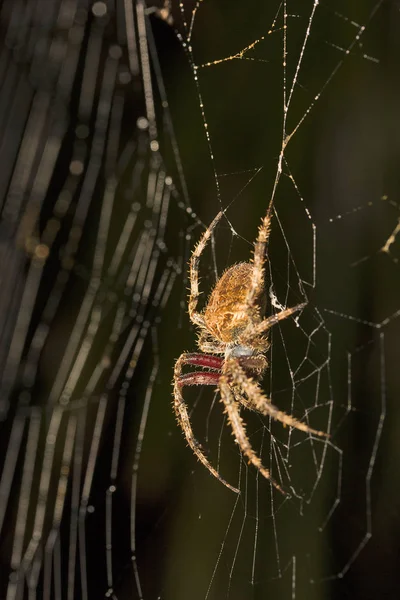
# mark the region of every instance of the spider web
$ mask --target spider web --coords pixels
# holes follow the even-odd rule
[[[1,359],[0,598],[136,598],[140,599],[355,598],[397,597],[400,589],[396,563],[397,470],[395,436],[398,355],[399,275],[398,115],[398,4],[373,0],[361,3],[329,1],[224,3],[220,0],[146,5],[142,1],[6,0],[1,4],[0,113],[2,171],[0,179]],[[242,456],[229,431],[219,399],[210,389],[184,389],[193,427],[214,467],[242,493],[234,495],[197,463],[175,423],[170,403],[173,362],[183,350],[194,351],[196,337],[187,317],[188,259],[203,230],[222,207],[226,213],[200,263],[202,303],[222,271],[232,263],[250,259],[258,225],[270,205],[273,213],[267,265],[269,314],[306,301],[305,310],[271,329],[270,367],[261,386],[277,407],[331,436],[324,441],[242,409],[250,443],[289,495],[280,495]]]

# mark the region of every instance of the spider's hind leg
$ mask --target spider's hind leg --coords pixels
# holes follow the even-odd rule
[[[224,214],[221,210],[216,216],[207,229],[203,233],[191,256],[190,263],[190,292],[188,306],[189,316],[192,322],[200,326],[204,326],[204,318],[197,310],[198,299],[200,295],[199,286],[199,264],[200,258],[208,242],[211,237],[216,226]]]
[[[285,309],[264,319],[259,323],[245,331],[241,338],[241,343],[245,345],[251,345],[270,329],[272,327],[281,321],[286,319],[295,313],[303,309],[306,305],[306,303],[302,303],[293,307]]]
[[[253,271],[251,283],[246,300],[247,310],[249,314],[254,311],[259,298],[262,294],[265,287],[265,271],[264,273],[265,256],[270,235],[271,227],[271,203],[268,210],[259,227],[257,238],[254,245],[253,267]]]

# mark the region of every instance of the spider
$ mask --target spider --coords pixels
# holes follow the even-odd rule
[[[203,312],[197,310],[199,295],[199,260],[204,250],[224,212],[220,211],[204,232],[190,258],[190,292],[188,306],[190,320],[199,328],[198,353],[183,353],[176,361],[174,371],[174,409],[178,422],[192,451],[205,467],[222,483],[237,494],[239,490],[225,481],[211,464],[193,433],[187,407],[182,395],[183,386],[205,385],[218,387],[232,433],[242,453],[254,467],[282,493],[287,494],[271,475],[251,446],[240,411],[241,406],[271,417],[284,425],[321,437],[329,437],[326,433],[312,429],[308,425],[281,411],[265,396],[258,382],[267,368],[268,363],[265,355],[269,349],[268,330],[275,324],[301,310],[306,304],[300,304],[283,310],[274,315],[264,318],[266,303],[264,263],[270,232],[270,210],[263,219],[254,246],[253,261],[235,264],[227,269],[217,281]],[[204,369],[181,374],[185,364]]]

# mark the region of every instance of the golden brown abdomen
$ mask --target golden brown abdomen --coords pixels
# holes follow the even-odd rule
[[[235,341],[238,336],[242,333],[251,320],[254,322],[261,319],[265,308],[265,298],[261,298],[258,304],[258,315],[253,315],[252,320],[246,310],[246,299],[248,291],[251,285],[251,279],[254,266],[250,263],[239,263],[232,266],[225,271],[218,281],[210,296],[204,315],[204,319],[207,327],[213,335],[224,343],[230,343]]]

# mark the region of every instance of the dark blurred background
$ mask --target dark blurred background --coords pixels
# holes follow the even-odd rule
[[[0,598],[228,599],[390,599],[399,598],[399,445],[397,441],[400,289],[399,256],[400,57],[400,5],[395,1],[226,2],[222,0],[159,4],[128,0],[4,0],[0,6],[0,328],[0,463]],[[212,390],[185,389],[195,433],[224,477],[241,489],[240,497],[227,490],[196,461],[175,421],[171,404],[172,365],[181,352],[195,350],[196,334],[187,316],[188,261],[195,242],[222,206],[228,210],[201,262],[203,301],[222,270],[236,261],[249,260],[258,225],[272,198],[274,212],[268,256],[269,313],[274,299],[289,307],[307,298],[308,304],[297,325],[291,319],[272,331],[271,367],[262,386],[281,408],[333,434],[327,446],[252,415],[244,415],[252,444],[267,465],[288,472],[293,493],[285,499],[243,461],[223,420],[223,411]],[[278,168],[285,131],[287,136],[280,175]]]

